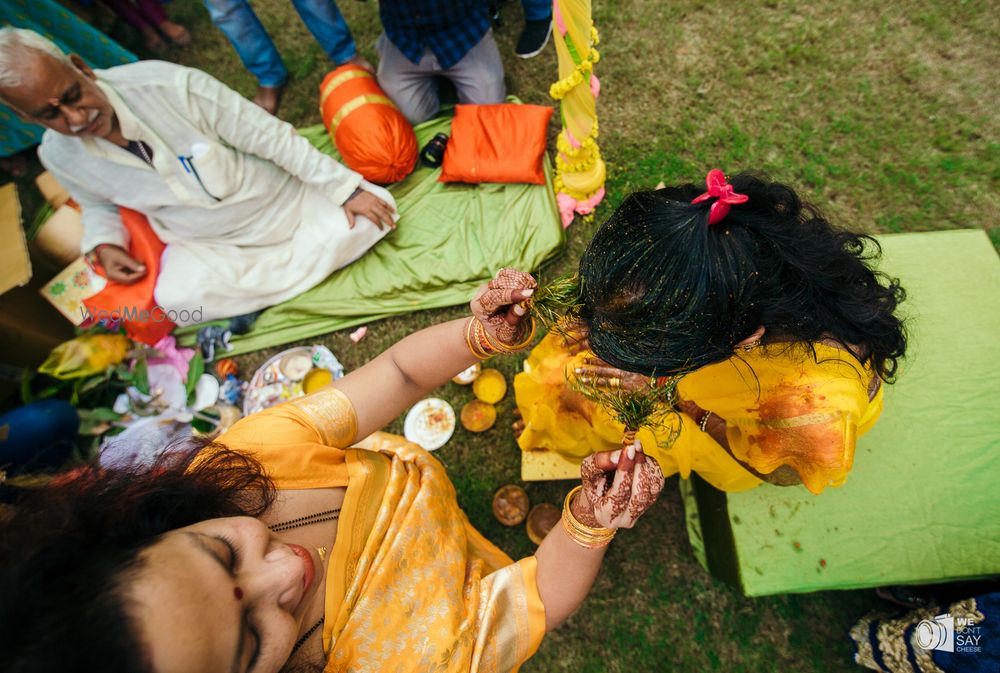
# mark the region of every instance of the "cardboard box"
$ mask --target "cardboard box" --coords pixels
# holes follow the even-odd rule
[[[32,271],[24,230],[21,219],[21,211],[16,189],[12,182],[0,188],[0,259],[4,260],[0,268],[0,294],[19,286],[26,284],[31,277]]]

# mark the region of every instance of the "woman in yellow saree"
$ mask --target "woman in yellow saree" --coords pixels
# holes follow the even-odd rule
[[[532,556],[515,563],[473,529],[457,504],[453,487],[439,462],[420,447],[377,430],[418,399],[485,354],[511,352],[526,344],[522,302],[535,286],[530,276],[504,269],[472,302],[474,317],[435,325],[406,338],[372,361],[319,392],[248,417],[183,461],[164,459],[147,472],[84,471],[40,491],[0,524],[0,630],[4,635],[0,666],[4,671],[142,671],[160,673],[316,671],[391,672],[513,672],[534,652],[545,633],[567,618],[587,594],[616,528],[629,527],[655,501],[664,481],[656,464],[636,449],[588,458],[583,485],[567,497],[562,519]]]
[[[691,184],[632,194],[597,232],[580,263],[585,339],[571,345],[551,333],[532,352],[514,383],[520,415],[518,443],[523,450],[549,449],[575,460],[616,445],[623,430],[603,410],[569,389],[567,377],[627,388],[649,385],[650,377],[677,377],[677,411],[660,426],[638,433],[643,447],[667,473],[687,478],[693,470],[721,490],[741,491],[766,481],[780,485],[802,484],[813,493],[843,484],[852,466],[856,439],[875,423],[883,406],[883,383],[891,381],[906,344],[901,321],[894,313],[904,294],[897,282],[883,277],[869,265],[878,244],[868,237],[833,227],[786,186],[745,174],[735,176],[731,185],[718,170],[707,177],[707,192]]]

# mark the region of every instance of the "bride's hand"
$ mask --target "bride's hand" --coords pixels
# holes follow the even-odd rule
[[[593,454],[584,460],[581,466],[582,490],[573,507],[573,513],[581,523],[593,527],[616,528],[631,528],[642,514],[650,508],[659,496],[664,484],[664,476],[657,462],[644,454],[639,441],[635,441],[628,449]]]
[[[619,369],[594,356],[586,358],[583,365],[574,369],[575,376],[582,383],[592,383],[598,387],[621,388],[628,392],[634,392],[650,386],[650,378],[644,375]]]
[[[581,320],[572,323],[566,326],[563,336],[563,342],[568,351],[572,356],[590,348],[589,339],[589,328],[587,324]]]
[[[509,268],[499,270],[489,283],[478,288],[475,297],[470,303],[471,312],[483,325],[490,335],[507,345],[519,344],[523,341],[530,327],[530,320],[523,320],[528,310],[522,303],[532,295],[538,284],[531,275]]]

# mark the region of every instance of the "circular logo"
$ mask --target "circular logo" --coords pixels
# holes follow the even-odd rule
[[[921,648],[927,650],[936,649],[944,645],[947,641],[947,630],[943,625],[935,621],[927,620],[923,620],[916,625],[915,633],[917,645]]]

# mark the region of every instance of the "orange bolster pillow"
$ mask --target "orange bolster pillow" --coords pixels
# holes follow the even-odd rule
[[[416,138],[412,126],[391,100],[384,93],[371,73],[356,65],[351,64],[341,66],[326,75],[321,85],[320,108],[324,123],[345,164],[373,183],[388,184],[402,179],[414,169],[418,151]]]

